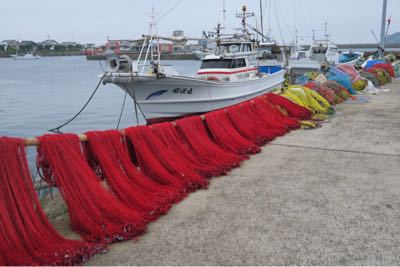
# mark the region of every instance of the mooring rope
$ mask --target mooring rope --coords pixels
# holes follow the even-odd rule
[[[121,110],[118,121],[116,128],[118,131],[119,127],[123,113],[126,101],[127,95],[127,91],[125,91],[125,93],[123,103],[121,109]]]
[[[57,127],[53,128],[49,130],[48,131],[56,133],[63,133],[59,130],[63,127],[67,125],[73,121],[73,120],[79,116],[91,101],[96,93],[100,85],[104,78],[107,73],[104,73],[100,80],[99,81],[96,87],[87,101],[84,105],[79,111],[78,113],[77,113],[70,119],[66,122],[62,124]]]

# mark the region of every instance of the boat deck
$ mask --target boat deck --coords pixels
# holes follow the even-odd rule
[[[400,133],[400,80],[386,86],[392,91],[371,97],[370,104],[342,104],[337,107],[337,115],[320,129],[294,131],[263,147],[262,153],[256,155],[226,176],[214,178],[209,189],[196,192],[180,203],[174,206],[168,214],[149,226],[148,233],[140,237],[138,242],[130,241],[111,245],[112,249],[106,255],[98,255],[89,260],[88,265],[286,265],[390,265],[399,263],[400,231]],[[70,236],[66,214],[53,216],[58,229]]]

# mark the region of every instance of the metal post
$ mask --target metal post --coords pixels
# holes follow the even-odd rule
[[[387,4],[387,0],[383,0],[382,16],[381,27],[380,45],[379,49],[379,53],[380,57],[382,57],[384,56],[385,38],[386,19]]]

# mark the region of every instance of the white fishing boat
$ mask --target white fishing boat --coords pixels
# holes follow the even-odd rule
[[[147,123],[169,120],[193,114],[198,114],[230,106],[256,97],[281,86],[284,82],[284,69],[271,74],[259,73],[258,68],[257,54],[250,50],[251,42],[229,43],[225,42],[222,46],[220,39],[220,27],[217,28],[217,46],[214,54],[205,56],[199,70],[191,76],[180,75],[170,67],[163,66],[160,61],[160,51],[153,30],[155,26],[154,22],[150,26],[151,38],[143,44],[141,55],[137,61],[133,62],[127,57],[111,58],[107,61],[108,71],[103,78],[103,83],[114,83],[123,89],[132,97]],[[148,47],[145,54],[144,47]]]
[[[358,63],[361,57],[362,58],[364,54],[365,53],[360,52],[344,51],[343,51],[340,53],[338,65],[354,65]]]
[[[28,53],[22,56],[16,55],[14,55],[12,56],[14,60],[36,60],[41,58],[41,56],[35,55],[31,53]]]
[[[297,74],[303,74],[310,71],[317,71],[321,68],[321,64],[335,64],[339,59],[339,55],[337,51],[337,46],[333,43],[326,39],[324,40],[314,40],[309,49],[305,49],[305,46],[299,45],[293,46],[289,60],[289,68]]]
[[[293,71],[298,74],[303,74],[310,71],[318,71],[321,67],[321,65],[325,65],[329,66],[336,65],[355,65],[363,55],[363,53],[355,52],[343,52],[341,55],[338,51],[336,44],[331,42],[328,38],[323,40],[314,40],[309,49],[304,49],[304,46],[297,45],[293,47],[289,61],[289,68]]]

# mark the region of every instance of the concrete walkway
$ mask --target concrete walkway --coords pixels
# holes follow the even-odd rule
[[[330,123],[326,123],[320,129],[295,131],[264,147],[262,152],[243,163],[241,168],[233,170],[228,176],[215,178],[209,189],[194,193],[173,208],[168,214],[149,226],[148,233],[142,236],[137,242],[131,241],[112,245],[109,254],[95,256],[88,264],[93,265],[281,265],[400,265],[400,81],[395,81],[386,87],[392,91],[373,97],[370,104],[342,104],[337,107],[337,114]]]

